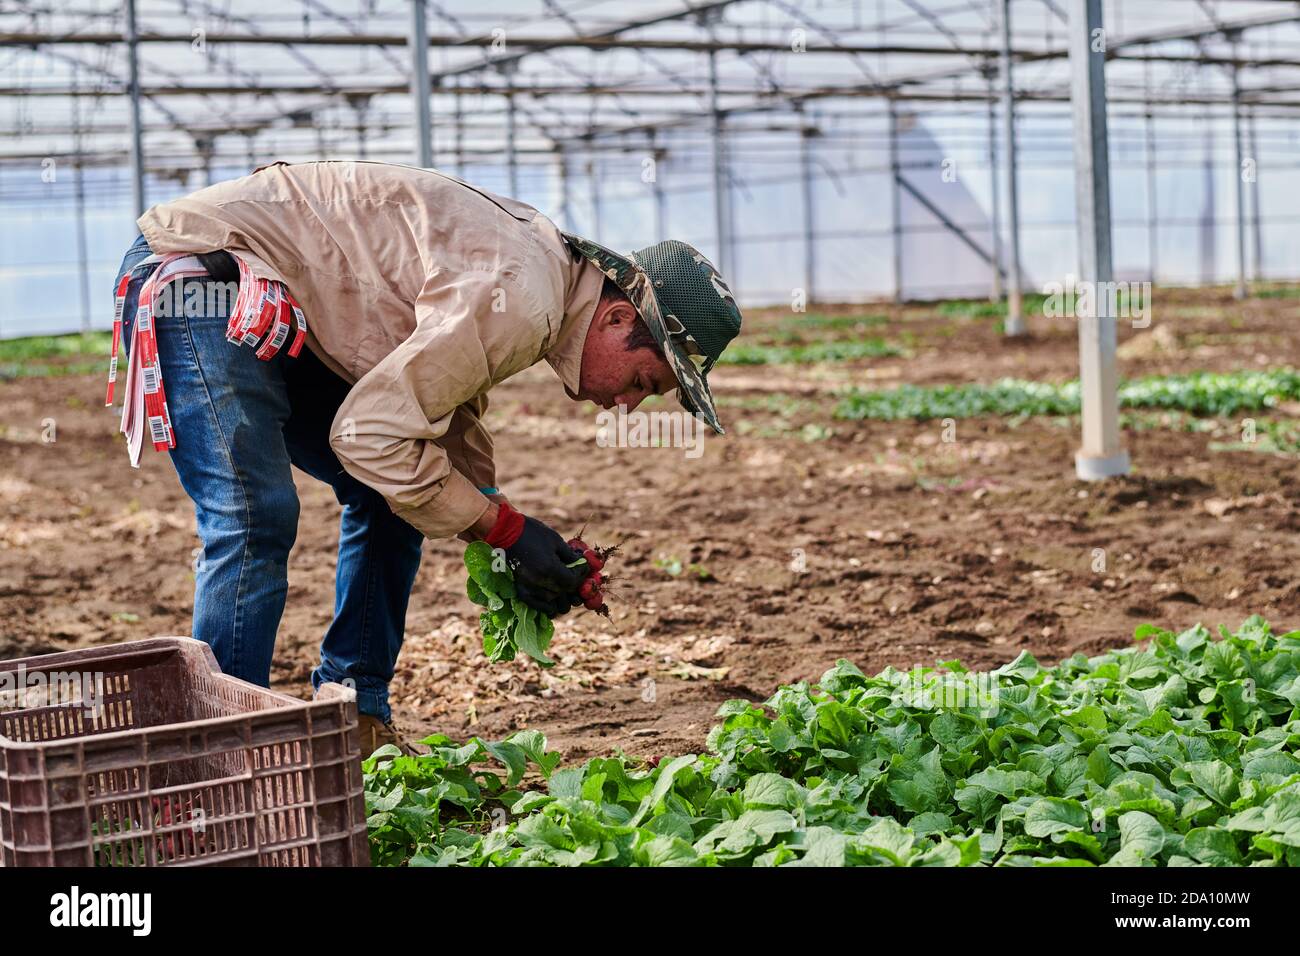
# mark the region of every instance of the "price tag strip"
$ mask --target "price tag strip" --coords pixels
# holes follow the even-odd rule
[[[141,290],[131,337],[126,376],[126,390],[120,431],[127,436],[131,465],[138,468],[145,427],[156,452],[176,447],[158,354],[156,324],[163,291],[175,281],[208,276],[208,272],[194,255],[177,253],[145,260],[160,263]],[[271,360],[287,341],[291,327],[297,330],[287,354],[298,357],[307,333],[307,322],[301,307],[280,281],[254,277],[242,258],[232,253],[240,268],[239,290],[227,329],[227,340],[236,346],[250,345],[259,360]],[[113,404],[126,293],[131,278],[128,272],[116,288],[114,318],[106,400],[106,407]],[[170,300],[172,314],[181,307],[179,294]]]

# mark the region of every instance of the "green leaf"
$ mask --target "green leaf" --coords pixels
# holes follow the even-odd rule
[[[1194,828],[1185,835],[1182,849],[1199,863],[1216,866],[1234,866],[1239,864],[1241,860],[1239,851],[1231,834],[1228,830],[1218,827]]]
[[[476,541],[467,546],[464,556],[464,562],[470,576],[483,592],[490,592],[503,600],[516,597],[512,578],[508,571],[496,570],[493,563],[497,561],[493,547],[482,541]]]
[[[1146,813],[1138,811],[1130,811],[1120,815],[1119,820],[1121,847],[1127,849],[1136,856],[1145,859],[1156,860],[1162,852],[1165,841],[1165,830],[1158,820]]]
[[[759,773],[750,778],[746,783],[743,794],[745,807],[791,809],[796,805],[798,798],[796,785],[791,780],[774,773]]]
[[[673,786],[678,774],[690,767],[696,760],[695,755],[683,755],[675,758],[660,768],[654,787],[650,793],[642,802],[637,812],[628,825],[637,826],[647,813],[657,808]]]
[[[1009,799],[1022,792],[1033,792],[1043,789],[1043,780],[1028,771],[1008,771],[996,768],[988,768],[966,778],[966,784],[982,787],[994,793]]]
[[[1183,768],[1197,788],[1216,803],[1226,807],[1236,799],[1238,792],[1237,778],[1232,768],[1220,760],[1187,763]]]
[[[641,862],[643,866],[658,867],[698,866],[699,856],[689,843],[675,836],[657,836],[644,844],[640,849]]]
[[[881,858],[886,862],[896,865],[906,865],[913,855],[914,835],[892,818],[884,817],[877,820],[859,836],[851,841],[851,846],[856,849]]]
[[[536,610],[515,599],[510,602],[516,617],[514,640],[516,647],[545,667],[553,666],[555,662],[547,656],[545,652],[553,635],[553,622]]]
[[[1024,818],[1024,829],[1028,835],[1038,837],[1047,837],[1055,833],[1073,830],[1084,830],[1088,825],[1088,818],[1084,807],[1076,800],[1052,797],[1039,799],[1029,806]]]
[[[942,768],[939,755],[939,748],[935,747],[918,760],[904,761],[896,770],[891,770],[888,791],[896,803],[904,809],[916,813],[937,809],[945,802],[951,791],[950,783]]]

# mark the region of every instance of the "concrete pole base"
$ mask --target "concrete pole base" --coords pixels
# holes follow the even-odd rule
[[[1130,470],[1130,459],[1127,450],[1122,450],[1111,457],[1097,457],[1086,455],[1081,451],[1076,453],[1075,460],[1077,478],[1086,481],[1096,481],[1128,474]]]

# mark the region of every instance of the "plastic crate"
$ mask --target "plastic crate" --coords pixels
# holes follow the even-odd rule
[[[354,691],[335,684],[324,685],[314,702],[297,700],[222,674],[208,645],[189,638],[160,638],[0,663],[0,866],[144,866],[223,865],[312,866],[369,865]]]

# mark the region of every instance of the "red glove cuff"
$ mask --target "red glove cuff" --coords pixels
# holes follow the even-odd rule
[[[506,503],[501,503],[499,507],[498,515],[493,526],[485,537],[485,542],[495,548],[509,548],[518,540],[522,533],[525,523],[525,516]]]

